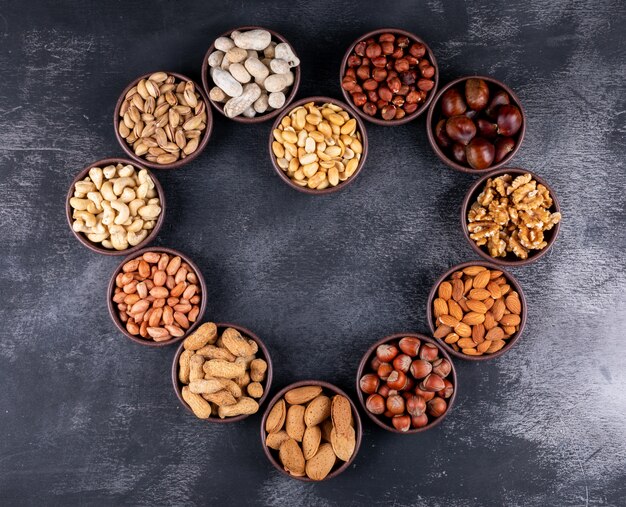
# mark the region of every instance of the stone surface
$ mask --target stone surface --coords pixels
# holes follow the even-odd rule
[[[88,3],[78,10],[72,2],[36,2],[28,6],[5,0],[0,3],[0,131],[0,295],[0,435],[0,500],[4,505],[371,505],[404,506],[527,505],[624,505],[626,501],[626,369],[625,174],[624,5],[622,1],[497,3],[493,2],[395,2],[388,9],[379,2],[240,2],[218,8],[202,2],[150,2],[149,7],[117,2]],[[519,94],[529,118],[526,138],[512,165],[534,170],[556,188],[565,215],[560,237],[550,254],[535,264],[515,270],[530,302],[525,335],[505,357],[483,364],[456,361],[460,383],[456,406],[442,426],[409,438],[386,433],[364,418],[364,442],[352,468],[326,484],[308,485],[281,476],[264,457],[259,438],[260,414],[234,425],[211,425],[196,419],[180,406],[168,374],[175,347],[159,350],[138,346],[117,332],[107,313],[105,294],[109,277],[119,260],[91,253],[72,237],[64,215],[64,198],[73,175],[93,160],[123,154],[113,135],[112,110],[121,90],[135,77],[151,70],[172,69],[200,80],[201,61],[213,38],[229,28],[252,23],[273,28],[288,38],[302,59],[301,97],[320,94],[341,97],[338,70],[345,48],[361,33],[382,26],[399,26],[418,34],[431,44],[441,69],[441,85],[462,74],[485,73],[506,82]],[[311,197],[292,190],[275,175],[268,156],[269,122],[245,127],[215,114],[214,134],[203,155],[182,169],[157,173],[167,195],[167,215],[156,244],[181,249],[201,266],[209,288],[206,318],[241,323],[263,338],[273,354],[275,373],[272,391],[299,379],[317,378],[333,382],[355,395],[355,372],[362,353],[381,336],[402,330],[427,331],[424,306],[432,282],[449,265],[475,258],[462,235],[458,211],[464,193],[474,179],[443,166],[428,145],[423,117],[403,127],[387,128],[367,124],[371,148],[366,167],[349,189],[326,197]]]

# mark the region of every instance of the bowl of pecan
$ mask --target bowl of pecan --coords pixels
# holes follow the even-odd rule
[[[427,320],[434,337],[443,348],[456,357],[469,360],[485,360],[497,357],[505,353],[518,341],[525,326],[527,313],[526,299],[519,283],[512,275],[495,264],[484,261],[471,261],[454,266],[443,274],[433,286],[428,297],[427,312]]]
[[[524,265],[535,261],[547,254],[557,238],[560,228],[561,215],[559,203],[553,190],[544,180],[527,170],[516,168],[504,168],[490,173],[480,179],[468,190],[461,208],[461,221],[464,234],[473,250],[482,257],[497,264],[508,266]]]
[[[367,120],[380,125],[399,125],[412,121],[426,110],[434,97],[437,88],[439,76],[436,60],[429,46],[420,38],[409,32],[394,28],[384,28],[364,34],[351,44],[343,59],[340,70],[341,89],[346,101],[354,106],[359,115]]]

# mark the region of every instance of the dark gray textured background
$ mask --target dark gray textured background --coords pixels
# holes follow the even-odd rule
[[[279,2],[17,2],[0,2],[0,249],[2,264],[0,275],[0,503],[7,505],[369,505],[626,505],[625,182],[626,89],[625,6],[623,1],[417,2]],[[384,26],[399,26],[422,36],[437,54],[442,84],[461,75],[484,73],[506,82],[519,94],[528,115],[527,137],[513,164],[535,171],[555,187],[565,215],[560,238],[546,259],[515,271],[529,299],[529,317],[525,335],[505,357],[481,365],[457,361],[460,386],[456,406],[443,425],[421,435],[406,437],[388,434],[366,420],[363,445],[353,467],[331,482],[313,485],[285,479],[264,459],[258,433],[260,414],[238,424],[214,426],[195,419],[179,406],[168,373],[175,347],[157,350],[135,345],[116,331],[106,311],[105,286],[119,259],[92,254],[72,237],[64,218],[64,197],[73,175],[93,160],[123,154],[113,135],[112,110],[119,93],[137,75],[161,69],[177,70],[199,80],[202,58],[213,38],[224,30],[246,24],[266,25],[286,35],[302,57],[301,97],[320,93],[340,97],[338,67],[347,45],[361,33]],[[201,266],[209,287],[206,318],[237,322],[254,330],[270,346],[276,371],[273,391],[293,381],[310,377],[334,382],[354,396],[354,376],[361,354],[377,338],[404,330],[426,331],[426,296],[436,277],[451,265],[474,257],[461,232],[457,209],[473,178],[448,169],[435,157],[427,142],[423,117],[404,127],[386,128],[368,124],[371,154],[358,180],[345,191],[326,197],[310,197],[291,190],[274,175],[266,150],[270,125],[243,126],[216,115],[213,137],[201,157],[181,170],[157,174],[166,191],[168,210],[157,244],[183,250]]]

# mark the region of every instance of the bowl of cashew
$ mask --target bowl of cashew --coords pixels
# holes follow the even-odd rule
[[[154,240],[162,225],[165,213],[165,199],[163,189],[154,175],[149,170],[130,160],[119,158],[106,158],[90,164],[76,175],[69,188],[66,201],[66,217],[72,233],[83,245],[95,252],[106,255],[128,255],[144,247]]]

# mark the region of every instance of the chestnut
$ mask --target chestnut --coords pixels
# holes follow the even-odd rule
[[[485,112],[490,118],[495,118],[497,114],[498,108],[502,105],[506,105],[510,104],[510,99],[509,94],[502,90],[498,90],[493,96]]]
[[[426,403],[423,397],[412,394],[406,398],[405,406],[406,404],[406,411],[412,416],[418,416],[424,413],[426,407]]]
[[[447,377],[451,371],[452,367],[451,363],[445,358],[440,358],[432,363],[432,372],[438,375],[443,378]]]
[[[394,371],[392,365],[388,363],[382,363],[379,367],[377,371],[377,375],[381,380],[386,381],[392,372]]]
[[[455,116],[461,115],[467,110],[467,106],[462,96],[458,90],[454,88],[451,88],[444,93],[441,98],[441,110],[443,115],[449,118]]]
[[[445,130],[446,120],[442,118],[436,125],[434,130],[437,143],[440,147],[445,148],[449,148],[453,144],[451,139],[448,136]]]
[[[411,357],[408,355],[403,353],[398,355],[393,361],[392,365],[393,365],[394,369],[400,371],[404,373],[408,372],[411,365]]]
[[[406,374],[400,371],[395,370],[390,373],[387,379],[387,384],[390,389],[397,390],[399,391],[404,389],[407,383],[407,379]]]
[[[466,146],[476,134],[476,126],[472,120],[463,115],[459,115],[449,118],[446,122],[446,134],[454,141]]]
[[[409,430],[411,426],[411,417],[407,415],[397,415],[392,418],[392,424],[397,431],[405,432]]]
[[[386,406],[387,410],[395,415],[402,414],[405,410],[405,401],[403,397],[397,394],[391,395],[386,399]]]
[[[476,121],[478,132],[482,137],[491,139],[496,137],[498,133],[496,124],[486,119],[482,118],[478,118]]]
[[[424,378],[430,374],[432,370],[432,364],[428,361],[421,359],[417,359],[412,362],[410,366],[410,371],[412,376],[416,379],[420,379]]]
[[[390,363],[398,354],[399,350],[395,345],[385,343],[378,346],[376,350],[376,357],[382,362]]]
[[[444,389],[441,390],[437,392],[437,395],[441,397],[446,399],[451,397],[454,391],[454,387],[452,383],[447,379],[444,379],[444,383],[445,385]]]
[[[360,380],[360,389],[367,394],[371,394],[376,393],[380,384],[380,379],[376,374],[370,373],[364,375]]]
[[[438,348],[434,345],[430,343],[426,343],[421,346],[419,357],[424,360],[429,361],[433,361],[438,358],[439,352]]]
[[[420,428],[426,426],[428,423],[428,419],[427,415],[424,413],[418,416],[412,416],[411,419],[411,424],[413,428]]]
[[[420,346],[421,342],[418,338],[410,337],[405,337],[400,339],[398,345],[401,351],[409,356],[413,357],[417,356]]]
[[[495,142],[495,162],[498,163],[504,159],[515,147],[515,140],[510,137],[499,137]]]
[[[496,122],[499,134],[507,137],[515,135],[521,127],[522,123],[522,117],[520,109],[513,105],[503,105],[498,108],[496,116]]]
[[[463,164],[467,164],[467,161],[465,152],[465,148],[462,144],[458,143],[454,143],[454,144],[451,151],[453,157],[458,163]]]
[[[420,384],[420,388],[424,390],[432,392],[436,392],[441,390],[445,388],[445,384],[443,379],[438,375],[434,373],[430,373]]]
[[[427,403],[427,413],[434,417],[440,417],[445,413],[447,409],[447,403],[443,398],[437,397]]]
[[[482,79],[472,78],[465,81],[465,97],[467,105],[473,110],[478,111],[482,110],[487,106],[489,99],[489,89],[487,83]]]
[[[489,167],[493,162],[495,155],[495,146],[484,138],[476,137],[465,147],[465,152],[468,164],[473,168],[480,170]]]
[[[366,401],[366,407],[368,411],[374,414],[379,415],[385,413],[385,401],[383,397],[379,394],[371,394]]]

